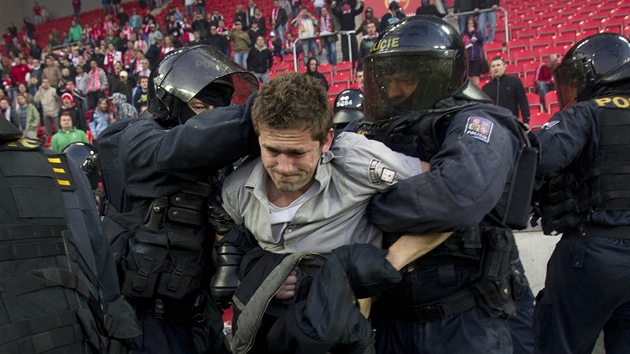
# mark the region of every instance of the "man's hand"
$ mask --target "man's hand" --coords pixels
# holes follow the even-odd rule
[[[278,300],[286,300],[291,298],[295,295],[295,291],[297,280],[297,268],[294,268],[289,274],[282,284],[278,291],[277,291],[274,298]]]

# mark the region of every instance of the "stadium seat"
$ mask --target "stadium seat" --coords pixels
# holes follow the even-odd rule
[[[540,96],[536,93],[528,93],[526,94],[532,117],[534,114],[534,112],[543,112],[544,110],[543,106],[540,101]]]
[[[332,84],[344,84],[349,87],[352,81],[352,73],[348,71],[341,71],[343,72],[338,72],[332,76]]]
[[[565,33],[561,35],[552,36],[552,43],[554,47],[562,46],[567,44],[572,46],[575,42],[575,34],[573,33]]]
[[[547,106],[545,108],[548,113],[554,113],[558,111],[559,109],[559,104],[557,96],[557,92],[555,90],[551,91],[550,91],[545,94],[545,102]]]
[[[539,112],[535,114],[531,114],[529,123],[530,129],[535,130],[533,131],[540,129],[544,124],[548,122],[552,115],[552,114],[544,112]]]
[[[331,97],[335,97],[344,90],[348,88],[346,85],[342,84],[334,84],[329,86],[328,94],[329,98]]]
[[[503,50],[503,46],[501,42],[497,41],[496,40],[495,42],[484,44],[483,48],[485,52],[486,58],[491,58],[497,55],[501,55]]]
[[[353,71],[353,66],[351,62],[349,61],[341,61],[343,62],[339,62],[336,67],[336,73],[338,73],[342,71],[347,71],[351,73],[352,75]]]
[[[327,63],[325,64],[320,64],[318,67],[318,71],[322,73],[326,78],[330,83],[333,77],[333,70],[334,68],[332,64]]]
[[[510,55],[510,61],[513,63],[518,67],[519,63],[522,62],[530,62],[536,60],[538,56],[538,51],[526,50],[521,50],[516,52],[515,52]]]
[[[600,21],[600,27],[603,31],[607,32],[611,32],[620,34],[624,35],[624,27],[625,23],[623,18],[608,18]]]
[[[570,33],[574,34],[574,35],[580,31],[579,29],[579,25],[576,23],[566,23],[566,22],[563,24],[558,26],[558,35],[562,35],[566,33]]]

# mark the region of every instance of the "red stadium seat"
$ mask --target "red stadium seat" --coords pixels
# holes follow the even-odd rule
[[[550,91],[545,94],[545,102],[547,106],[548,107],[545,107],[547,112],[552,113],[556,113],[559,109],[559,104],[557,96],[557,93],[554,89],[554,91]]]
[[[623,18],[610,18],[606,19],[602,19],[600,23],[600,28],[603,30],[601,31],[617,33],[623,35],[624,33],[624,28],[625,22]]]
[[[572,46],[575,42],[575,34],[573,33],[565,33],[561,35],[552,36],[552,42],[553,46],[558,47],[558,46],[567,45],[567,44]]]
[[[528,102],[528,103],[530,107],[531,115],[534,115],[534,112],[543,112],[544,110],[543,106],[540,101],[540,96],[536,93],[528,93],[526,94]]]
[[[544,112],[540,112],[535,114],[531,114],[530,119],[529,125],[531,130],[536,130],[540,129],[541,126],[548,122],[552,115],[552,114]]]

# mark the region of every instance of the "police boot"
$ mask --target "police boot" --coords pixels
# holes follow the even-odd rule
[[[244,253],[236,246],[228,242],[221,242],[216,246],[217,256],[217,269],[212,279],[210,289],[210,294],[219,307],[227,308],[232,302],[232,298],[239,283],[238,272]]]

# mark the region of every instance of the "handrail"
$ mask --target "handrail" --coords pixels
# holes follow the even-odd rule
[[[330,36],[339,34],[340,32],[343,36],[343,34],[348,33],[355,33],[355,31],[341,31],[337,32],[327,32],[325,33],[312,36],[306,36],[298,38],[296,38],[293,42],[293,51],[294,71],[296,72],[298,71],[298,67],[297,48],[296,49],[297,42],[303,39],[314,39],[322,37]],[[352,53],[350,53],[350,57],[352,60]],[[350,37],[348,37],[349,39],[349,47],[350,45]],[[303,54],[306,55],[306,53]]]
[[[478,14],[484,12],[488,12],[500,10],[504,13],[504,24],[506,40],[504,41],[508,42],[510,39],[510,35],[508,23],[508,13],[506,9],[502,7],[499,7],[495,9],[485,9],[477,11],[471,11],[449,14],[448,13],[446,17],[456,17],[462,15],[473,15]]]

